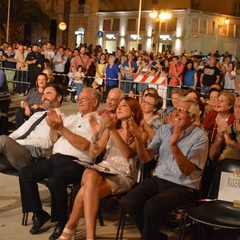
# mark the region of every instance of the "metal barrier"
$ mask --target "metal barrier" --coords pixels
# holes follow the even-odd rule
[[[14,68],[10,68],[2,67],[2,68],[4,71],[6,76],[7,80],[8,84],[10,82],[14,83],[18,83],[30,85],[30,83],[28,81],[28,71],[26,70],[18,69]],[[13,72],[13,74],[6,74],[8,72]],[[7,77],[10,76],[11,78],[12,79],[8,79]]]
[[[109,80],[113,80],[118,82],[118,87],[123,91],[125,95],[128,95],[130,91],[133,91],[134,95],[137,96],[141,96],[140,93],[144,91],[147,87],[155,88],[160,96],[164,99],[163,105],[163,109],[166,109],[167,105],[167,100],[171,100],[170,96],[170,92],[173,87],[180,88],[181,88],[181,85],[172,86],[168,85],[168,80],[167,78],[144,75],[132,74],[133,80],[129,80],[121,79],[121,75],[118,79],[110,78],[107,79]],[[90,78],[95,79],[95,76]],[[106,81],[106,78],[104,78],[104,81]]]

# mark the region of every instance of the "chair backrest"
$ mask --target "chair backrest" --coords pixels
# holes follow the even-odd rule
[[[216,199],[218,196],[220,182],[221,176],[221,172],[227,172],[231,173],[240,172],[240,160],[230,159],[224,159],[218,163],[218,166],[214,175],[214,177],[209,191],[208,198],[212,199]]]

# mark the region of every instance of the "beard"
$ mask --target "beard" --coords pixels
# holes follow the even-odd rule
[[[49,109],[54,107],[55,106],[53,101],[51,101],[47,99],[43,99],[43,103],[44,109],[48,110]]]

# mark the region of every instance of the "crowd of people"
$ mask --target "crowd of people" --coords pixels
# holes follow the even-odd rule
[[[159,228],[169,212],[198,198],[200,189],[204,198],[206,197],[218,162],[225,158],[239,159],[240,143],[239,137],[240,127],[239,115],[240,107],[238,93],[240,81],[240,67],[227,52],[222,57],[216,53],[209,56],[206,62],[197,60],[195,55],[185,55],[177,56],[167,53],[156,55],[141,51],[129,52],[126,57],[123,49],[117,49],[115,54],[109,54],[98,47],[93,49],[83,46],[73,51],[60,47],[55,51],[49,43],[40,48],[34,44],[24,61],[16,60],[12,46],[6,46],[8,56],[12,55],[11,61],[3,54],[2,61],[16,63],[21,67],[28,68],[31,90],[28,91],[26,100],[21,102],[21,108],[18,112],[19,125],[13,134],[0,136],[0,171],[15,169],[19,171],[20,188],[23,212],[33,212],[33,223],[29,233],[35,234],[40,232],[44,224],[48,221],[56,222],[56,227],[49,239],[71,239],[75,232],[80,218],[85,217],[86,239],[96,239],[96,220],[101,199],[122,192],[129,192],[124,198],[124,208],[135,221],[143,240],[157,240],[168,239],[163,233],[159,232]],[[166,77],[169,94],[168,102],[161,94],[157,85],[135,84],[133,80],[133,73],[144,76]],[[61,111],[61,105],[64,98],[65,86],[76,92],[73,99],[78,105],[78,113],[66,117]],[[37,183],[46,178],[48,179],[48,186],[51,196],[51,215],[44,210],[40,199]],[[68,220],[67,185],[81,183],[81,187],[75,199],[73,209]],[[145,179],[134,188],[140,164],[146,169]],[[97,110],[103,98],[106,104],[105,109]],[[13,74],[9,65],[5,71],[6,77]],[[85,169],[86,165],[91,165],[94,169]],[[16,53],[24,46],[19,44]],[[16,90],[19,83],[12,87]]]

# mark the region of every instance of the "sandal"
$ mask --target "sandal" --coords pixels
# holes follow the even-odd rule
[[[76,232],[76,228],[72,230],[67,228],[64,228],[64,229],[61,235],[57,240],[71,240],[73,236],[74,236]]]

